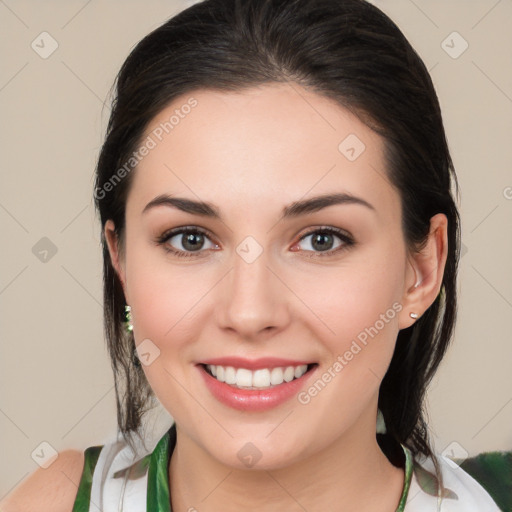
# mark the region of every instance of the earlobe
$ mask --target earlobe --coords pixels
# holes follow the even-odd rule
[[[115,226],[113,221],[109,219],[105,222],[104,233],[105,238],[108,248],[112,264],[120,280],[126,297],[125,275],[121,257],[119,249],[119,242],[117,234],[115,230]]]
[[[427,242],[420,251],[410,254],[406,274],[406,287],[403,300],[404,312],[403,324],[400,328],[409,327],[416,320],[415,315],[419,318],[431,305],[439,294],[442,284],[447,255],[447,217],[443,214],[437,214],[430,219],[430,229]]]
[[[403,310],[399,325],[400,330],[411,326],[423,314],[424,310],[421,304],[422,293],[421,289],[423,278],[422,272],[415,256],[409,255],[407,259],[407,265],[404,283],[405,283],[402,301]]]

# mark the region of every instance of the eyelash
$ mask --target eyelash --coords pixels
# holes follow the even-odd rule
[[[311,251],[304,251],[314,253],[313,255],[307,256],[312,258],[332,256],[337,253],[347,250],[356,244],[353,238],[343,231],[337,228],[331,227],[321,227],[310,231],[301,236],[297,243],[301,242],[305,238],[313,234],[322,233],[332,234],[340,238],[343,244],[335,249],[327,251],[321,251],[317,252]],[[210,239],[210,236],[208,232],[198,227],[184,227],[174,229],[166,232],[156,239],[156,243],[163,246],[165,251],[179,257],[202,257],[198,255],[204,250],[195,252],[193,251],[188,252],[170,248],[167,244],[169,239],[177,235],[191,233],[201,233]]]

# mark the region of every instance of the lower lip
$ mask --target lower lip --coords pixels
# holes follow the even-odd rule
[[[197,365],[198,368],[210,392],[222,403],[233,408],[244,411],[264,411],[276,407],[285,402],[298,393],[303,386],[306,380],[315,372],[316,366],[300,377],[289,382],[284,382],[273,387],[259,390],[241,389],[235,387],[219,381],[208,373],[202,365]]]

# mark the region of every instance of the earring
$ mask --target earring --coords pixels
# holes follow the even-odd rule
[[[131,308],[129,305],[125,305],[125,327],[128,333],[133,331],[133,327],[131,313]]]
[[[418,318],[418,314],[413,312],[411,312],[410,315],[411,318],[416,319]]]

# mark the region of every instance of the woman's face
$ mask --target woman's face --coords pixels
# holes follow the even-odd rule
[[[156,117],[146,131],[141,160],[135,172],[126,207],[125,255],[117,265],[132,312],[135,339],[148,381],[161,403],[176,420],[178,432],[206,453],[229,466],[277,468],[315,454],[342,440],[358,443],[375,436],[375,417],[379,386],[393,354],[398,331],[412,324],[407,294],[419,278],[409,262],[401,227],[401,198],[386,177],[382,139],[351,114],[332,101],[298,86],[271,84],[237,93],[225,93],[203,90],[178,98]],[[347,194],[357,200],[300,206],[319,196]]]

